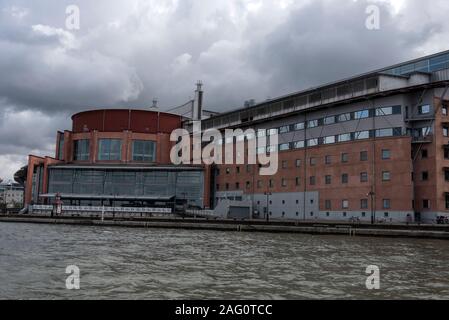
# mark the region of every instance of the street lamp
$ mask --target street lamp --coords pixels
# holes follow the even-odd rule
[[[272,194],[271,192],[265,192],[265,194],[267,198],[266,202],[267,204],[266,220],[268,223],[269,219],[269,196],[273,195]]]
[[[374,200],[375,192],[373,191],[371,191],[366,195],[370,196],[371,200],[371,224],[374,224],[375,222],[375,217],[374,204]]]

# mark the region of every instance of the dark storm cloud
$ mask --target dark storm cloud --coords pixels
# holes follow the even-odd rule
[[[446,49],[443,39],[448,37],[449,24],[446,16],[449,6],[446,0],[428,2],[409,0],[399,9],[391,6],[389,1],[317,0],[294,1],[290,0],[243,0],[197,1],[193,0],[61,1],[0,0],[0,169],[0,176],[11,176],[12,168],[21,166],[28,153],[53,154],[56,130],[70,129],[70,114],[85,109],[105,107],[125,107],[146,108],[156,96],[162,108],[183,104],[193,95],[194,83],[200,79],[205,83],[205,102],[208,109],[222,111],[241,106],[244,100],[254,98],[259,101],[363,72],[424,54]],[[366,6],[373,3],[378,4],[381,10],[381,30],[370,31],[365,28]],[[65,9],[68,4],[78,4],[81,14],[81,30],[68,31],[65,26]]]

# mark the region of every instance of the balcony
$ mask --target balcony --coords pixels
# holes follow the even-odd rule
[[[427,135],[429,136],[424,136],[412,137],[412,144],[426,144],[433,143],[433,135]]]
[[[430,121],[434,121],[435,119],[435,117],[429,116],[425,116],[427,117],[422,116],[420,117],[417,116],[413,117],[407,117],[404,121],[410,123],[415,122]]]

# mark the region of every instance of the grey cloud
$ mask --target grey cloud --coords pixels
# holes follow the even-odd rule
[[[107,107],[127,107],[144,108],[150,105],[153,97],[158,97],[161,107],[171,107],[185,102],[193,95],[194,83],[201,78],[206,86],[205,102],[208,109],[222,111],[241,106],[244,100],[254,98],[259,101],[373,69],[435,51],[446,49],[444,41],[449,35],[449,23],[446,15],[449,8],[448,0],[436,0],[429,2],[409,0],[398,14],[393,13],[386,2],[378,3],[381,9],[381,30],[369,32],[365,27],[365,7],[373,2],[345,0],[284,1],[289,5],[283,9],[276,0],[264,0],[259,7],[258,1],[228,0],[213,1],[175,0],[144,1],[138,0],[108,1],[0,0],[0,117],[0,168],[4,159],[21,159],[31,151],[43,153],[54,146],[55,130],[69,128],[69,114],[85,109]],[[65,6],[76,3],[81,9],[81,28],[78,32],[65,30]],[[22,124],[12,125],[15,120],[33,127],[34,134]],[[0,176],[10,175],[10,172],[0,170]],[[40,122],[35,124],[29,119],[30,115]]]

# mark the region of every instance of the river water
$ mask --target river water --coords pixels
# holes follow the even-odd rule
[[[352,238],[341,236],[319,236],[301,235],[153,229],[136,229],[51,225],[0,223],[0,299],[229,299],[449,299],[449,243],[445,241],[371,238]],[[80,271],[80,290],[70,290],[66,288],[66,269],[67,265],[76,265]],[[365,283],[367,278],[366,267],[374,264],[380,268],[380,290],[368,290]]]

